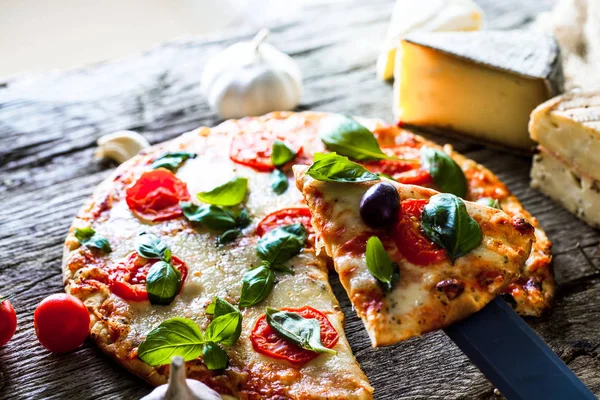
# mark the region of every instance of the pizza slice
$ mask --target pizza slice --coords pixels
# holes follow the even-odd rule
[[[451,324],[479,310],[501,292],[514,279],[518,277],[535,241],[534,229],[525,218],[509,216],[501,210],[463,200],[452,194],[442,194],[424,187],[401,184],[375,174],[339,155],[328,153],[315,156],[315,162],[311,167],[294,166],[296,181],[312,213],[312,222],[318,237],[317,247],[324,246],[327,254],[333,258],[335,267],[354,307],[366,326],[373,346],[389,345]]]

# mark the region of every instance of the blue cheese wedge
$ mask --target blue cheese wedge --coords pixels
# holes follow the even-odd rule
[[[596,228],[600,228],[600,182],[575,170],[568,164],[542,147],[538,147],[539,152],[535,155],[531,172],[531,186],[550,197],[585,222]]]
[[[562,159],[567,167],[576,171],[580,175],[585,175],[596,180],[600,180],[600,93],[596,92],[590,93],[576,93],[572,92],[552,99],[542,104],[533,111],[529,125],[531,138],[540,144],[544,149]]]
[[[464,134],[480,140],[525,150],[532,148],[533,143],[528,134],[529,115],[535,107],[563,91],[564,82],[559,47],[554,39],[546,35],[525,31],[481,31],[477,32],[419,32],[408,36],[402,43],[402,57],[396,65],[395,98],[394,108],[397,119],[404,124],[440,128]]]

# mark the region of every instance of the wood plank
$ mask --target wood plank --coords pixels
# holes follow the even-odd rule
[[[255,29],[241,26],[238,30],[205,38],[165,44],[149,52],[113,62],[57,73],[31,75],[0,84],[0,246],[3,256],[0,262],[0,293],[13,293],[20,327],[14,340],[0,350],[0,398],[139,398],[151,388],[129,374],[88,343],[76,352],[63,356],[51,355],[38,345],[33,332],[32,317],[36,304],[49,293],[62,291],[60,268],[63,239],[74,214],[96,185],[111,172],[112,165],[92,160],[96,139],[104,133],[120,129],[132,129],[140,131],[154,144],[201,125],[211,126],[219,122],[200,95],[199,78],[206,59],[233,42],[251,37]],[[391,119],[391,86],[375,80],[374,63],[394,3],[390,0],[363,1],[353,0],[342,6],[334,0],[313,2],[272,25],[271,42],[297,59],[305,77],[305,92],[299,109],[331,111]],[[528,186],[530,159],[496,152],[479,145],[450,141],[456,148],[497,173],[540,221],[554,243],[556,278],[561,285],[555,311],[543,320],[528,320],[538,332],[598,395],[600,391],[600,366],[597,353],[600,304],[600,278],[597,245],[600,235],[564,210]],[[347,334],[358,359],[376,390],[376,399],[455,398],[494,398],[492,386],[441,331],[384,349],[371,349],[366,333],[335,276],[331,278],[347,319]],[[480,1],[488,16],[490,28],[513,28],[528,25],[538,11],[548,9],[553,1]],[[86,385],[92,376],[95,385]],[[432,138],[442,144],[445,139]]]

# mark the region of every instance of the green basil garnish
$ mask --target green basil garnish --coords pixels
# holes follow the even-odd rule
[[[498,200],[493,198],[485,197],[477,200],[476,203],[500,210],[502,210],[502,209]]]
[[[230,211],[214,205],[205,205],[199,206],[191,202],[181,202],[180,205],[183,211],[184,215],[189,221],[201,224],[212,230],[222,231],[237,227],[237,223],[235,215]]]
[[[283,226],[276,228],[268,232],[258,241],[256,251],[258,256],[262,261],[261,265],[246,272],[242,279],[242,288],[240,302],[240,307],[248,307],[257,304],[266,298],[273,288],[275,276],[275,271],[285,273],[292,273],[293,271],[289,267],[283,264],[296,255],[304,248],[307,236],[306,228],[300,223]]]
[[[287,191],[289,185],[287,176],[281,171],[277,169],[272,171],[270,178],[272,191],[279,195]]]
[[[172,258],[171,252],[165,243],[160,238],[153,234],[144,232],[139,235],[137,243],[137,251],[139,255],[145,258],[150,259],[158,259],[168,263],[170,263]]]
[[[320,132],[320,138],[329,150],[358,161],[369,161],[386,159],[391,158],[381,150],[376,138],[371,131],[359,123],[354,119],[345,115],[337,115],[328,118]]]
[[[242,279],[242,288],[239,306],[242,307],[250,307],[262,301],[268,296],[272,289],[274,284],[275,274],[271,268],[267,265],[262,265],[246,272]]]
[[[468,214],[465,203],[461,199],[454,195],[447,193],[433,195],[423,210],[422,217],[421,226],[427,236],[435,243],[446,250],[453,262],[459,257],[468,253],[479,245],[482,240],[482,234],[481,229],[477,222]]]
[[[457,163],[448,155],[444,152],[430,147],[422,147],[421,152],[421,162],[422,168],[426,170],[432,177],[436,185],[444,192],[453,194],[459,197],[464,198],[467,192],[467,181],[463,171]]]
[[[307,235],[305,227],[300,223],[279,227],[268,232],[258,241],[256,250],[259,258],[269,264],[281,264],[289,260],[301,251],[304,247]]]
[[[384,177],[390,180],[397,182],[397,180],[390,175],[385,173],[384,173],[379,172],[375,174],[379,177]]]
[[[80,228],[74,230],[74,235],[81,245],[83,245],[89,248],[95,248],[100,250],[106,253],[110,253],[112,250],[108,241],[105,237],[100,235],[96,233],[94,229],[90,227],[86,227]]]
[[[376,236],[373,236],[368,239],[366,247],[366,257],[367,267],[369,271],[378,281],[382,285],[386,291],[390,291],[393,287],[394,281],[397,280],[398,270],[398,265],[394,263],[389,255],[386,251],[380,239]]]
[[[138,358],[151,366],[170,364],[172,356],[180,356],[184,358],[184,361],[190,361],[195,359],[201,355],[204,342],[204,337],[200,329],[196,323],[190,319],[179,317],[175,317],[161,323],[159,326],[148,333],[146,339],[138,346]]]
[[[151,165],[151,169],[165,168],[171,171],[176,171],[185,160],[196,157],[196,153],[186,152],[167,152],[156,159]]]
[[[315,318],[308,319],[303,317],[296,313],[285,311],[281,311],[268,307],[266,309],[266,320],[269,326],[274,329],[278,336],[307,350],[319,353],[337,354],[337,352],[322,345],[320,337],[321,336],[319,323]]]
[[[167,305],[171,303],[178,293],[181,286],[181,274],[172,264],[162,261],[158,261],[152,265],[148,272],[146,283],[146,288],[150,302],[153,304],[163,305]]]
[[[280,167],[293,160],[296,156],[296,152],[287,146],[283,141],[275,140],[272,146],[271,161],[276,167]]]
[[[218,186],[207,192],[201,192],[197,194],[197,198],[204,203],[222,206],[234,206],[241,203],[245,198],[247,194],[248,182],[247,178],[236,177],[222,185]]]
[[[228,361],[228,355],[220,346],[215,343],[211,342],[207,342],[204,346],[202,354],[204,363],[209,370],[221,370],[226,368]]]
[[[220,346],[230,347],[236,343],[241,332],[242,322],[242,317],[239,310],[224,300],[216,298],[215,303],[215,315],[212,322],[208,326],[204,335],[195,322],[187,318],[175,317],[165,321],[148,333],[146,339],[138,346],[138,358],[152,366],[169,364],[173,356],[181,356],[186,361],[191,361],[203,355],[205,364],[209,370],[218,370],[226,367],[228,359],[227,353]]]
[[[340,156],[335,153],[329,153],[325,154],[319,153],[315,153],[315,161],[307,170],[306,174],[319,181],[336,182],[360,182],[376,180],[380,179],[377,175],[366,170],[362,165],[352,162],[346,157]]]
[[[230,229],[224,232],[218,237],[217,242],[218,245],[225,245],[233,242],[241,235],[241,231],[238,229]]]

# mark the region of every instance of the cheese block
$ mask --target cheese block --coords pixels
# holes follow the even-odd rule
[[[401,39],[410,33],[416,31],[469,31],[481,29],[484,23],[484,13],[473,0],[421,0],[417,2],[413,0],[397,0],[394,9],[382,51],[377,62],[377,77],[382,80],[389,80],[393,78],[396,55]]]
[[[539,153],[535,155],[531,172],[531,186],[550,197],[588,224],[596,228],[600,228],[600,181],[577,173],[564,161],[552,154],[543,147],[538,146]]]
[[[402,57],[396,65],[395,98],[394,108],[397,119],[404,124],[435,127],[463,133],[484,141],[527,150],[534,147],[528,133],[529,115],[536,106],[563,91],[564,82],[559,48],[554,39],[546,35],[524,31],[482,31],[478,32],[423,32],[412,34],[402,41]]]
[[[535,109],[531,115],[529,126],[531,138],[536,141],[544,148],[564,161],[566,165],[580,175],[584,175],[592,179],[600,180],[600,92],[592,93],[569,93],[552,99],[544,103]]]

